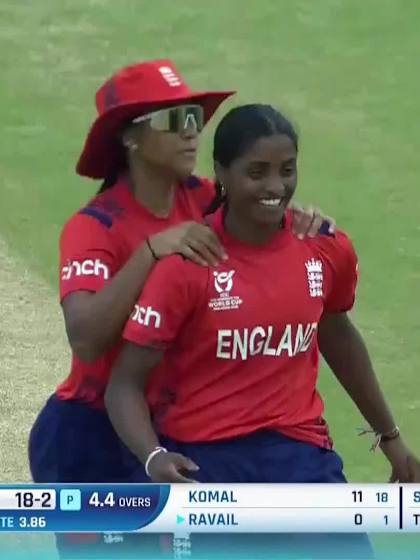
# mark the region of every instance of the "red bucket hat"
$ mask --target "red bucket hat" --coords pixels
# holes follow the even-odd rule
[[[183,80],[171,61],[167,60],[156,60],[127,67],[119,71],[102,85],[96,95],[96,104],[98,115],[89,132],[81,155],[76,168],[77,174],[97,179],[105,178],[115,167],[121,159],[123,149],[117,135],[125,125],[133,119],[154,110],[170,106],[189,103],[201,105],[204,110],[204,122],[208,121],[221,103],[235,92],[231,91],[223,92],[192,92]]]

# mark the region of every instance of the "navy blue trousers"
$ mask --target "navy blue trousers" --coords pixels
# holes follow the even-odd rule
[[[199,482],[208,483],[346,483],[342,460],[335,452],[290,439],[275,432],[260,432],[249,436],[221,442],[209,443],[188,444],[177,442],[168,438],[160,438],[162,444],[169,450],[183,454],[193,460],[201,469],[192,476]],[[374,557],[367,535],[361,534],[283,534],[234,535],[196,534],[191,535],[191,546],[194,558],[222,558],[260,559],[268,560],[272,558],[339,559],[366,559]]]
[[[62,401],[52,395],[41,411],[31,431],[29,441],[29,460],[32,477],[36,483],[142,483],[151,482],[144,472],[144,467],[118,438],[105,412],[93,409],[87,405],[73,401]],[[169,535],[139,534],[126,534],[116,537],[100,534],[58,534],[56,538],[58,551],[61,558],[95,559],[170,558],[172,554],[172,540]]]
[[[31,431],[29,443],[29,455],[32,478],[38,483],[144,483],[149,481],[144,472],[144,468],[118,438],[105,412],[95,410],[81,403],[61,401],[51,396],[39,415]],[[273,432],[261,432],[250,436],[222,442],[199,444],[184,444],[160,437],[162,444],[170,450],[182,453],[195,461],[201,467],[196,477],[198,481],[210,483],[231,482],[292,483],[296,482],[331,483],[345,482],[342,462],[337,453],[292,440]],[[370,543],[365,535],[300,534],[260,535],[214,535],[193,535],[191,541],[193,558],[209,559],[214,557],[242,559],[273,558],[347,558],[371,558]],[[172,547],[167,535],[128,535],[123,535],[123,540],[106,538],[102,535],[58,535],[57,544],[61,558],[142,559],[171,557]]]

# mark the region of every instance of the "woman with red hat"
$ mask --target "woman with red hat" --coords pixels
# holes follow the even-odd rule
[[[215,194],[213,182],[192,176],[196,161],[199,133],[219,106],[232,92],[192,92],[169,60],[158,60],[135,65],[119,71],[100,88],[96,96],[98,115],[88,135],[77,169],[80,175],[104,181],[99,194],[65,224],[60,241],[60,294],[68,337],[73,356],[70,374],[44,406],[31,431],[29,446],[30,466],[35,482],[140,482],[146,480],[143,467],[116,436],[104,408],[104,395],[115,358],[120,351],[122,330],[153,266],[158,258],[177,253],[203,266],[219,264],[227,257],[214,232],[203,223],[203,216]],[[310,211],[296,214],[295,223],[299,235],[314,234],[323,222],[321,216]],[[157,320],[154,309],[139,309],[139,320],[147,324]]]

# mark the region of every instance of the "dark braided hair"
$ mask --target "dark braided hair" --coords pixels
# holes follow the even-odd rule
[[[234,108],[226,114],[220,122],[215,132],[213,148],[213,160],[225,168],[229,168],[233,161],[241,157],[259,138],[276,135],[284,135],[288,136],[298,151],[298,135],[290,121],[277,110],[270,105],[258,104],[249,104]],[[217,178],[215,184],[216,194],[205,214],[210,214],[216,211],[226,200],[226,193]]]

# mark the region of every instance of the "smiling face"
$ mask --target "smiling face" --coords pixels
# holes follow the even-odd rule
[[[271,136],[263,136],[254,141],[243,154],[232,162],[226,169],[217,164],[217,174],[226,189],[229,213],[235,215],[235,222],[239,221],[244,224],[263,226],[279,225],[281,221],[286,208],[295,191],[297,182],[297,152],[294,142],[286,134],[275,134]]]

